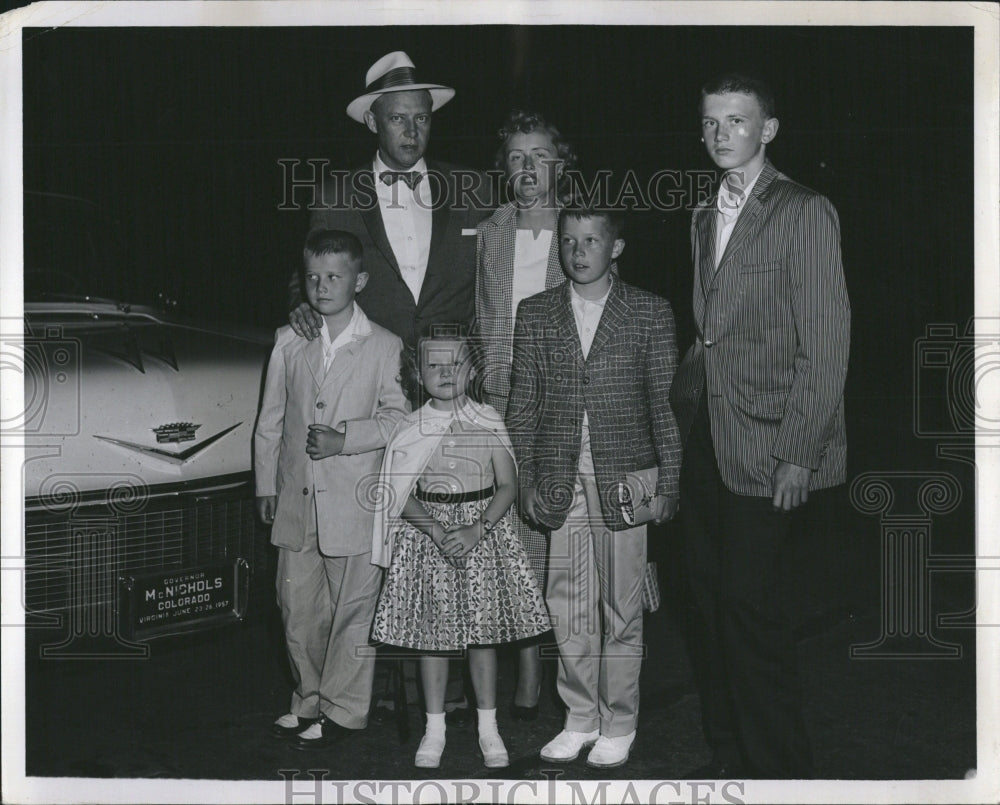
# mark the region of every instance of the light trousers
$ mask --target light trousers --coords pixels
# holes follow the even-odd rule
[[[646,526],[613,532],[606,526],[601,511],[589,443],[585,437],[572,501],[565,524],[551,533],[546,601],[554,623],[553,629],[559,652],[557,690],[568,710],[564,728],[585,733],[598,729],[606,737],[620,737],[635,731],[639,705],[639,676],[644,653],[641,591],[646,561]]]
[[[319,550],[315,535],[311,535],[300,552],[280,548],[276,576],[277,598],[284,626],[288,654],[296,687],[292,694],[291,713],[306,718],[316,718],[322,713],[343,727],[357,729],[367,725],[373,683],[375,651],[368,641],[382,580],[382,569],[371,564],[371,552],[352,556],[325,557]]]

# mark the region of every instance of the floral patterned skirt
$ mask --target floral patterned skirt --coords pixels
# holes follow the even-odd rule
[[[430,537],[407,523],[396,534],[394,550],[379,599],[372,632],[373,639],[391,645],[426,651],[454,651],[473,645],[486,645],[510,642],[543,633],[551,627],[540,589],[508,512],[465,558],[464,567],[456,567],[449,563]],[[454,524],[469,525],[477,521],[492,498],[458,503],[423,503],[428,511],[445,527]]]

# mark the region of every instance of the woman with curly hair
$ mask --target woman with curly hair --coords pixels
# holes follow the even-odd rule
[[[500,145],[494,163],[504,174],[510,200],[477,227],[476,328],[482,352],[481,392],[483,400],[505,416],[509,392],[514,320],[518,303],[525,298],[562,283],[565,279],[560,263],[558,239],[558,213],[569,187],[568,171],[576,165],[577,155],[558,129],[537,112],[513,110],[499,131]],[[518,720],[533,720],[537,715],[542,678],[538,638],[524,643],[520,649],[518,682],[511,713]],[[529,525],[521,516],[514,517],[518,532],[540,587],[544,590],[548,547],[546,536]]]

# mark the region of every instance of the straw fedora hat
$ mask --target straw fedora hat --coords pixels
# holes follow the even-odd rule
[[[396,51],[383,56],[367,71],[365,91],[348,105],[346,110],[349,117],[358,122],[364,123],[364,112],[369,110],[372,104],[380,95],[391,92],[427,89],[432,96],[432,111],[436,110],[452,99],[455,93],[454,89],[443,85],[419,82],[415,76],[415,66],[404,51]]]

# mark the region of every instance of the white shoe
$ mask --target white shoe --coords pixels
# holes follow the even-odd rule
[[[598,729],[591,732],[582,732],[563,730],[551,741],[544,746],[540,752],[540,757],[544,760],[552,762],[569,762],[576,759],[582,748],[594,744],[600,737]]]
[[[443,732],[425,732],[415,756],[415,766],[418,768],[438,768],[440,764],[440,760],[446,743],[445,733]]]
[[[503,768],[510,765],[507,751],[503,741],[497,731],[480,733],[479,738],[479,745],[484,758],[484,763],[487,768]]]
[[[586,761],[588,766],[599,768],[614,768],[624,765],[628,759],[636,734],[633,730],[630,734],[618,737],[601,736],[591,750]]]

